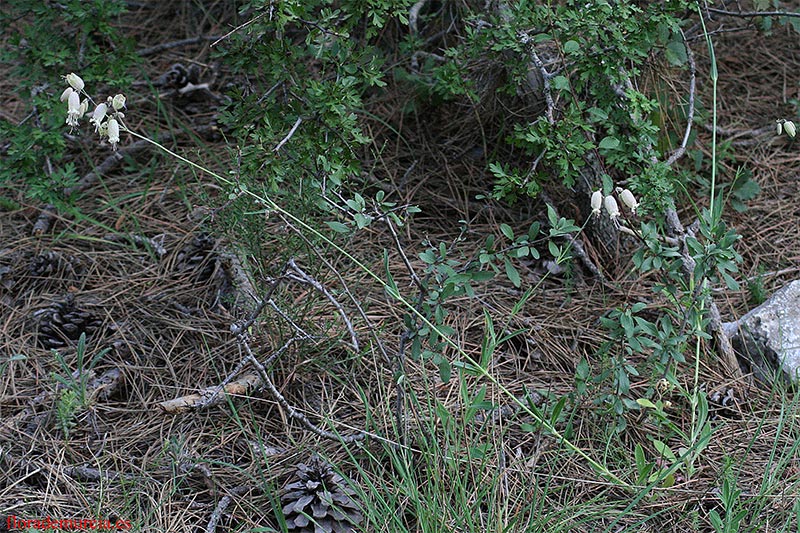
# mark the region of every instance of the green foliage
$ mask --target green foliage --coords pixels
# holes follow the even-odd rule
[[[655,52],[663,52],[673,65],[686,65],[687,56],[680,30],[681,19],[689,5],[685,0],[642,4],[633,2],[589,2],[569,1],[556,5],[527,2],[511,2],[492,12],[472,12],[462,42],[445,50],[444,61],[432,69],[433,85],[450,90],[451,98],[465,93],[464,84],[453,81],[451,64],[457,64],[461,72],[470,72],[475,64],[488,60],[504,67],[507,77],[497,94],[511,94],[530,83],[532,50],[536,51],[552,78],[545,80],[554,101],[552,122],[544,115],[524,124],[516,124],[508,140],[538,162],[525,173],[509,170],[499,162],[489,167],[496,179],[494,198],[514,200],[519,195],[536,196],[547,177],[554,176],[567,186],[572,186],[590,153],[600,157],[602,166],[610,171],[613,178],[630,179],[629,189],[646,194],[646,205],[661,211],[673,196],[677,175],[665,166],[651,164],[654,156],[661,159],[660,140],[668,135],[657,122],[657,101],[635,88],[630,82],[640,74],[646,60]],[[472,101],[479,97],[474,93],[469,93]]]
[[[29,113],[21,123],[14,123],[5,118],[0,120],[0,136],[9,142],[7,151],[0,160],[0,185],[23,186],[28,197],[45,203],[60,204],[67,200],[60,192],[65,187],[75,184],[79,176],[74,165],[67,156],[64,123],[66,104],[60,102],[59,97],[65,86],[61,78],[70,72],[78,72],[86,82],[113,80],[117,87],[124,88],[132,81],[127,72],[138,60],[133,51],[133,43],[122,37],[114,24],[127,7],[123,0],[68,0],[55,4],[42,1],[8,0],[0,12],[0,25],[8,31],[9,46],[0,51],[0,59],[19,83],[15,87],[16,95],[28,105]]]
[[[742,491],[736,487],[736,482],[732,472],[732,462],[727,457],[722,475],[723,479],[721,489],[719,493],[722,510],[722,514],[716,509],[709,510],[709,518],[716,533],[739,533],[743,520],[748,516],[748,510],[743,504],[741,500]]]
[[[92,374],[92,370],[104,355],[109,352],[109,348],[101,350],[90,360],[86,362],[86,336],[83,332],[78,340],[76,347],[76,370],[72,372],[69,364],[60,352],[53,350],[53,354],[63,373],[53,373],[52,378],[59,384],[60,390],[56,404],[56,416],[58,423],[64,434],[68,439],[70,430],[74,425],[74,419],[76,415],[90,407],[91,399],[88,395],[87,387]]]

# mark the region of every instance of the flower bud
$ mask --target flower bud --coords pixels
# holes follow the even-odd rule
[[[776,127],[777,135],[781,135],[783,129],[781,120],[777,120],[776,122],[777,126]]]
[[[788,120],[783,123],[783,128],[786,132],[787,134],[790,138],[794,138],[796,134],[796,127],[795,125],[792,121]]]
[[[620,213],[617,203],[613,196],[610,195],[605,197],[604,202],[604,206],[610,218],[613,220],[617,219],[619,217]]]
[[[112,106],[115,111],[119,111],[125,107],[126,97],[122,94],[118,94],[113,97]]]
[[[71,73],[67,75],[66,74],[65,79],[68,83],[74,90],[78,92],[82,91],[84,87],[84,83],[82,79],[75,73]]]
[[[600,213],[603,201],[603,195],[601,190],[597,190],[592,194],[591,199],[591,206],[593,215],[598,216]]]
[[[628,189],[624,189],[620,194],[620,198],[622,201],[632,212],[635,216],[638,205],[639,205],[632,192]]]
[[[108,138],[109,142],[114,150],[116,150],[116,146],[120,139],[119,136],[119,124],[116,119],[112,117],[108,120],[107,127]]]

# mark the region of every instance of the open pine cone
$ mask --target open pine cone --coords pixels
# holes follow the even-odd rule
[[[313,458],[307,464],[301,463],[297,465],[296,476],[299,480],[288,485],[281,499],[288,530],[301,533],[351,533],[354,525],[363,520],[357,505],[353,500],[354,491],[346,485],[343,477],[334,472],[330,465],[317,458]]]
[[[192,272],[195,278],[199,282],[203,282],[211,278],[215,270],[217,258],[215,251],[216,242],[215,238],[205,233],[200,233],[178,251],[176,256],[175,269],[179,272]]]
[[[73,295],[69,293],[64,300],[40,312],[38,335],[39,340],[43,347],[50,349],[61,348],[67,345],[71,341],[77,340],[83,332],[89,335],[101,328],[103,320],[92,313],[77,306]]]

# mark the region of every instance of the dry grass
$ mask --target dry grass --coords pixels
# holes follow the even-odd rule
[[[199,412],[168,416],[156,404],[218,383],[240,362],[243,352],[228,328],[244,312],[221,298],[230,269],[223,260],[210,278],[177,268],[177,253],[202,230],[191,214],[200,193],[216,194],[207,177],[193,174],[176,162],[152,153],[133,174],[119,168],[93,187],[78,204],[87,218],[61,214],[45,236],[30,236],[40,205],[0,214],[0,265],[9,267],[0,284],[0,354],[26,356],[8,364],[0,380],[0,510],[22,517],[118,517],[131,520],[140,531],[203,532],[217,502],[236,487],[247,487],[223,516],[223,527],[241,532],[274,526],[273,500],[295,464],[315,452],[330,457],[359,482],[382,471],[369,457],[389,461],[379,439],[349,450],[307,432],[290,420],[267,394],[257,393]],[[507,206],[478,204],[473,197],[489,192],[491,178],[484,169],[491,157],[520,158],[501,147],[506,114],[524,116],[524,109],[448,105],[407,115],[400,111],[408,102],[400,89],[370,103],[370,112],[383,121],[365,120],[365,129],[376,141],[365,156],[365,166],[396,202],[420,205],[424,211],[402,230],[403,251],[419,275],[424,241],[452,243],[461,233],[459,220],[469,220],[469,230],[451,252],[454,257],[471,258],[503,221],[520,230],[545,217],[539,201]],[[405,309],[391,301],[371,278],[337,258],[301,257],[327,287],[355,296],[365,313],[361,318],[344,298],[364,348],[356,355],[339,340],[347,337],[335,309],[309,287],[290,283],[277,292],[274,299],[319,340],[290,349],[273,367],[273,380],[290,401],[316,421],[345,434],[362,429],[394,439],[394,365]],[[499,333],[524,332],[499,346],[490,369],[496,380],[516,396],[533,389],[559,397],[573,390],[575,366],[582,357],[599,369],[598,347],[606,338],[596,319],[609,309],[632,301],[652,301],[651,279],[624,277],[632,265],[625,259],[608,270],[617,276],[614,290],[604,287],[576,266],[569,276],[544,276],[541,264],[522,265],[524,285],[541,284],[528,304],[513,318],[510,312],[522,293],[501,280],[480,289],[478,298],[449,301],[448,322],[461,349],[477,358],[485,331],[484,310]],[[712,354],[704,347],[699,379],[709,390],[731,386],[736,390],[735,416],[716,420],[717,431],[697,463],[697,473],[627,511],[619,523],[633,531],[703,531],[707,510],[717,505],[716,489],[725,457],[736,461],[739,488],[764,507],[760,512],[784,521],[791,511],[800,475],[796,458],[796,415],[777,392],[729,381],[714,367]],[[515,508],[541,510],[514,530],[552,525],[591,532],[609,524],[627,506],[626,495],[553,440],[520,426],[534,421],[518,415],[482,426],[461,425],[463,443],[490,442],[497,452],[481,466],[463,466],[473,488],[497,487],[496,503],[505,501],[511,517]],[[732,151],[724,163],[728,180],[739,164],[750,168],[762,191],[744,213],[728,212],[726,219],[741,235],[742,279],[760,275],[769,293],[796,276],[800,244],[796,145],[767,133]],[[720,76],[720,125],[745,133],[792,113],[790,87],[797,87],[795,37],[746,32],[716,39]],[[94,371],[121,370],[123,381],[113,394],[80,413],[68,438],[59,428],[54,415],[59,391],[51,373],[63,371],[54,355],[37,344],[37,314],[70,294],[104,324],[88,341],[88,358],[109,347]],[[634,446],[661,432],[648,418],[630,416],[628,432],[616,441],[598,407],[587,401],[574,407],[571,442],[624,477],[632,472]],[[131,16],[128,30],[142,48],[202,32],[221,35],[235,20],[220,1],[209,8],[213,17],[164,4]],[[406,375],[411,428],[447,432],[431,408],[437,401],[454,417],[463,417],[465,402],[458,379],[443,384],[432,365],[406,360]],[[387,228],[376,226],[355,236],[347,248],[375,272],[383,272],[382,251],[389,248],[389,266],[399,288],[413,285]],[[214,109],[192,114],[170,101],[162,112],[147,95],[131,105],[135,129],[149,131],[206,121]],[[272,310],[260,318],[252,344],[263,358],[292,335],[291,327]],[[210,63],[208,46],[192,45],[147,58],[146,71],[153,79],[174,61]],[[32,258],[49,250],[70,258],[76,267],[36,280],[27,269]],[[746,289],[718,294],[723,313],[732,318],[749,309]],[[163,259],[146,247],[106,237],[114,232],[155,238],[169,251]],[[671,415],[680,428],[691,431],[687,402],[675,393]],[[275,254],[280,257],[280,239],[292,233],[279,220],[266,219],[264,231],[276,235]],[[224,145],[169,144],[188,153],[226,153]],[[383,487],[413,514],[413,502],[402,498],[388,473]],[[88,466],[116,478],[82,479],[73,467]],[[88,159],[78,159],[86,172],[107,153],[92,147]],[[486,399],[507,406],[511,400],[489,383]],[[576,215],[564,192],[553,191],[567,217]],[[437,487],[452,487],[451,471],[443,468]],[[767,518],[759,531],[777,531],[784,525]],[[220,252],[235,250],[230,235],[216,244]],[[4,108],[4,117],[22,117],[24,106]],[[65,361],[75,367],[75,346],[62,350]],[[701,132],[698,148],[710,151],[710,135]],[[650,385],[644,377],[632,390],[643,395]],[[474,392],[485,380],[467,378],[467,389]],[[280,263],[255,267],[274,274]],[[709,106],[709,87],[702,87],[702,100]]]

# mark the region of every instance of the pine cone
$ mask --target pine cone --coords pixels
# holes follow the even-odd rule
[[[75,266],[76,262],[75,258],[69,256],[65,256],[57,252],[49,251],[33,257],[28,264],[28,273],[35,278],[49,278],[66,274],[75,274],[76,270]]]
[[[335,473],[330,465],[317,458],[313,458],[308,464],[298,463],[296,475],[298,481],[289,484],[281,498],[282,510],[289,530],[301,533],[349,533],[353,531],[352,525],[357,524],[363,519],[352,497],[357,493],[346,485],[342,476]]]
[[[206,233],[202,233],[192,238],[194,239],[177,252],[175,267],[178,272],[194,272],[197,281],[204,281],[211,278],[216,267],[216,254],[213,252],[216,244],[216,239]]]
[[[38,338],[43,347],[49,349],[65,347],[69,341],[77,341],[83,332],[88,336],[98,330],[102,324],[102,320],[90,312],[79,308],[75,305],[74,296],[70,293],[63,301],[58,303],[42,312],[39,322]]]
[[[167,71],[154,82],[155,86],[173,89],[182,89],[190,83],[197,84],[199,80],[199,67],[193,64],[187,69],[184,65],[177,63],[171,66]]]

